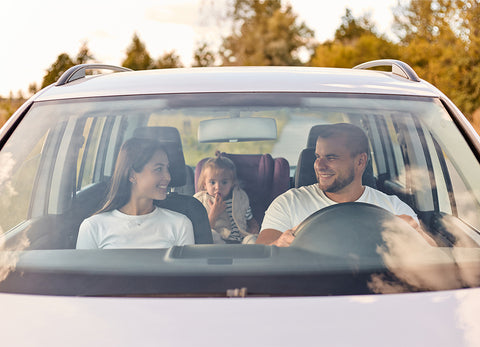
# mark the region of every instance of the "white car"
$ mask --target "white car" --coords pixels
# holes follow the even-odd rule
[[[0,327],[0,344],[6,346],[480,346],[480,139],[468,121],[446,96],[416,75],[407,64],[394,60],[378,60],[347,69],[292,67],[228,67],[135,71],[108,65],[79,65],[68,70],[57,83],[42,90],[25,103],[0,130]],[[398,198],[415,212],[421,229],[433,244],[391,213],[380,207],[358,202],[339,203],[318,211],[301,223],[290,247],[235,242],[213,233],[204,205],[193,196],[199,189],[198,182],[201,166],[218,151],[235,162],[240,187],[247,193],[252,216],[260,226],[272,201],[290,189],[317,184],[314,170],[316,131],[320,125],[348,122],[361,128],[368,137],[369,155],[362,184]],[[101,209],[111,187],[117,156],[123,143],[131,138],[147,138],[160,142],[168,155],[170,180],[167,198],[155,200],[157,206],[187,217],[192,224],[195,243],[167,247],[113,247],[106,241],[96,249],[76,249],[80,224]],[[87,70],[115,72],[86,75]],[[391,66],[391,72],[370,69]]]

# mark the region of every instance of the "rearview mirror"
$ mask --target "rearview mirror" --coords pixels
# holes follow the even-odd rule
[[[275,119],[271,118],[251,117],[238,117],[234,118],[228,118],[204,120],[200,122],[198,130],[198,142],[237,142],[248,141],[275,140],[277,137],[277,129]]]

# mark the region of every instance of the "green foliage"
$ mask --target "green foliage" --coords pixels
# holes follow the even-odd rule
[[[15,98],[11,97],[7,99],[1,98],[0,96],[0,124],[3,125],[10,117],[25,101],[25,99],[21,98]]]
[[[337,41],[331,41],[318,45],[311,59],[310,66],[336,67],[340,67],[349,68],[370,60],[393,58],[398,58],[399,55],[397,46],[385,39],[377,36],[371,33],[366,33],[357,38],[350,40],[348,44]]]
[[[328,41],[317,46],[309,64],[312,66],[337,67],[342,67],[346,68],[355,66],[366,61],[379,59],[394,58],[399,58],[398,46],[380,35],[376,34],[375,26],[371,22],[368,16],[363,16],[358,19],[354,18],[350,10],[347,7],[345,14],[342,18],[342,23],[335,33],[335,39],[332,41]]]
[[[127,56],[122,63],[122,66],[129,68],[133,70],[143,70],[150,69],[154,68],[153,61],[148,52],[144,43],[140,39],[135,32],[132,41],[126,52]]]
[[[66,70],[75,65],[73,61],[67,53],[63,53],[58,56],[56,60],[47,71],[46,75],[44,76],[42,84],[42,88],[43,88],[51,84],[56,82]]]
[[[369,34],[375,34],[375,28],[368,15],[365,15],[357,19],[353,16],[351,10],[348,8],[345,9],[345,14],[342,18],[342,23],[335,33],[334,39],[337,41],[344,42],[344,43],[359,38],[364,35]]]
[[[181,68],[184,66],[181,62],[180,57],[176,54],[175,50],[172,50],[172,51],[164,53],[157,61],[155,67],[156,68],[160,69],[173,68]]]
[[[366,61],[385,58],[400,59],[411,65],[420,77],[432,83],[449,96],[469,118],[480,106],[480,24],[480,0],[419,0],[399,1],[394,11],[394,31],[399,40],[395,43],[378,33],[369,16],[365,15],[355,18],[347,7],[333,40],[318,44],[313,51],[313,31],[300,21],[290,5],[284,5],[281,0],[230,0],[231,8],[227,16],[232,21],[232,32],[224,37],[218,53],[212,52],[204,42],[195,49],[193,66],[213,66],[217,57],[223,65],[301,65],[298,55],[302,49],[313,53],[308,64],[313,66],[352,67]],[[183,67],[182,62],[174,50],[164,54],[156,60],[152,59],[138,35],[134,34],[122,65],[136,70],[160,68]],[[87,63],[95,59],[84,42],[76,57],[72,58],[63,52],[48,69],[41,85],[42,88],[56,81],[67,69],[76,64]],[[12,98],[0,100],[0,121],[7,119],[17,107]],[[37,84],[30,84],[28,92],[34,94],[38,89]],[[24,98],[20,94],[17,99]]]
[[[223,39],[223,43],[219,52],[224,65],[301,65],[298,55],[299,49],[308,48],[314,32],[303,23],[297,23],[297,16],[289,5],[283,7],[280,0],[263,1],[259,0],[236,0],[230,15],[233,21],[232,33]]]
[[[194,61],[192,65],[194,67],[204,67],[213,66],[215,62],[215,54],[211,51],[208,48],[207,44],[203,43],[198,47],[197,48],[194,53]]]
[[[480,16],[479,3],[475,0],[412,0],[408,5],[397,7],[395,14],[395,27],[400,40],[400,59],[410,64],[420,77],[432,83],[446,94],[471,119],[471,115],[480,105],[480,71],[478,67],[480,63],[480,41],[478,23]]]
[[[43,79],[41,89],[51,84],[56,82],[66,70],[75,65],[80,64],[86,63],[94,59],[88,48],[86,43],[83,43],[76,57],[72,59],[67,53],[63,53],[58,56],[56,61],[51,65]]]
[[[161,69],[168,68],[173,68],[184,67],[174,49],[171,51],[164,54],[155,61],[151,57],[147,50],[145,44],[140,39],[138,35],[134,34],[132,41],[126,51],[127,55],[122,64],[122,66],[135,70]]]

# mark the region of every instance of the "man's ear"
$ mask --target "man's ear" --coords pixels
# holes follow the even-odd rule
[[[366,153],[360,153],[357,157],[357,162],[359,166],[363,169],[366,167],[368,159],[368,157]]]

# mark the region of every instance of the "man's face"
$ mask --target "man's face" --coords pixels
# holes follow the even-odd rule
[[[355,178],[356,173],[355,166],[355,158],[352,158],[350,150],[347,147],[345,136],[333,137],[328,138],[318,138],[315,151],[316,159],[314,164],[314,168],[316,175],[319,187],[323,192],[337,193],[342,191],[342,189],[351,185]]]

